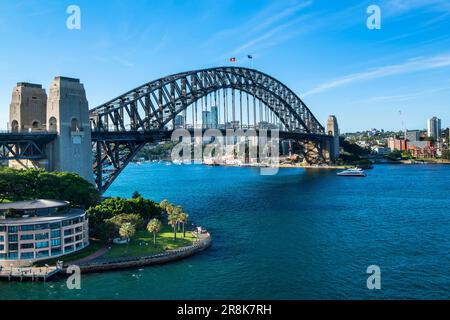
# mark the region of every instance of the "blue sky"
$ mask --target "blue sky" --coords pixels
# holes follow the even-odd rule
[[[407,128],[425,128],[427,118],[435,115],[442,118],[443,126],[450,126],[450,2],[446,0],[373,0],[369,1],[279,0],[191,0],[75,1],[1,0],[0,5],[0,115],[0,128],[6,128],[11,92],[16,82],[24,81],[41,83],[47,88],[55,74],[80,78],[85,86],[90,106],[94,107],[139,85],[172,73],[206,67],[230,65],[229,58],[236,56],[238,66],[251,66],[246,54],[253,54],[253,67],[274,76],[295,91],[323,124],[330,113],[338,117],[342,133],[372,128],[401,129],[403,121]],[[374,3],[381,8],[382,22],[381,30],[370,30],[366,27],[367,7]],[[81,30],[66,29],[67,7],[74,4],[81,8]]]

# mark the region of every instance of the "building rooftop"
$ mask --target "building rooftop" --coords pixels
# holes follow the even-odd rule
[[[23,87],[38,88],[42,89],[42,85],[40,84],[36,84],[24,82],[18,82],[17,85],[19,87]]]
[[[56,222],[60,221],[64,219],[68,219],[78,217],[86,212],[81,209],[71,209],[64,213],[59,213],[49,216],[34,216],[30,217],[14,218],[0,219],[0,225],[15,225],[19,224],[24,225],[22,224],[45,223],[49,223]]]
[[[66,201],[53,200],[41,199],[36,200],[31,200],[14,202],[6,203],[0,203],[0,211],[9,210],[34,210],[54,208],[58,208],[68,206],[70,203]]]
[[[80,79],[68,77],[62,76],[56,76],[55,79],[56,80],[72,82],[76,83],[80,83]]]

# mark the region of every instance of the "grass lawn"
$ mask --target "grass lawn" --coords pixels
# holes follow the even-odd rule
[[[112,258],[136,256],[154,254],[164,252],[167,248],[169,250],[191,245],[195,237],[192,236],[191,231],[186,231],[186,238],[183,238],[183,233],[178,231],[176,242],[173,241],[173,229],[169,226],[164,226],[156,238],[156,248],[153,243],[153,235],[146,230],[138,231],[129,244],[112,244],[111,249],[105,254],[104,258]]]
[[[57,258],[47,260],[43,261],[39,261],[35,263],[36,268],[37,267],[43,267],[46,263],[47,265],[52,266],[56,265],[58,261],[64,261],[65,264],[70,261],[73,261],[84,258],[96,252],[97,251],[102,247],[103,243],[97,240],[90,240],[90,245],[80,251]]]

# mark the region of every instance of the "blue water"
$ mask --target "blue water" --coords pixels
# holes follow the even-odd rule
[[[257,169],[227,167],[144,165],[130,164],[109,190],[108,195],[128,197],[136,189],[144,196],[159,201],[165,198],[184,207],[192,220],[211,231],[215,243],[208,251],[183,261],[156,267],[82,276],[82,289],[74,292],[67,289],[64,281],[45,283],[0,283],[0,298],[39,299],[256,299],[325,299],[450,298],[450,166],[430,165],[405,166],[401,165],[381,165],[368,172],[368,178],[353,178],[337,177],[335,171],[320,170],[283,169],[276,176],[261,176]],[[366,286],[368,265],[378,265],[381,269],[381,290],[371,292]]]

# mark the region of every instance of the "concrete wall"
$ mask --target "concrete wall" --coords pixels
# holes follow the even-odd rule
[[[94,183],[92,168],[92,157],[91,134],[89,118],[89,109],[83,84],[77,79],[62,77],[56,77],[50,86],[47,104],[47,131],[58,132],[58,136],[48,151],[48,155],[51,165],[51,170],[73,172],[77,173],[90,182]]]

